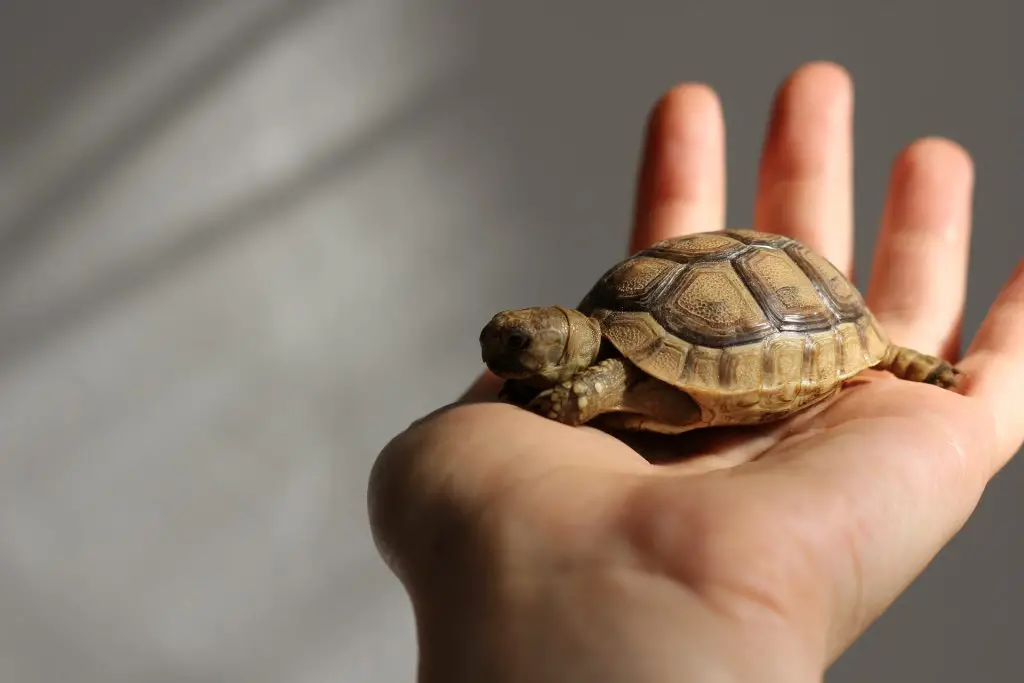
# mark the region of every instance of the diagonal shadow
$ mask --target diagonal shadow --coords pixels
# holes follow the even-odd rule
[[[68,112],[80,87],[87,88],[103,74],[132,55],[166,25],[188,16],[201,6],[201,0],[169,0],[159,3],[141,3],[134,0],[94,0],[87,4],[70,5],[58,0],[35,0],[31,2],[0,2],[0,81],[5,92],[11,95],[0,100],[0,158],[21,141],[39,136],[52,121],[55,114]]]
[[[70,170],[36,201],[14,216],[0,234],[0,283],[10,272],[9,264],[24,259],[26,255],[69,226],[54,219],[80,198],[99,186],[107,176],[162,129],[178,118],[219,83],[222,77],[259,50],[293,23],[330,0],[289,0],[260,18],[252,27],[221,45],[205,64],[170,88],[131,124],[118,134],[111,143],[88,155]]]
[[[173,233],[185,235],[177,243],[116,269],[92,287],[77,291],[49,309],[32,314],[0,331],[0,371],[12,368],[23,354],[37,350],[45,341],[74,327],[78,322],[129,296],[149,282],[157,281],[194,257],[239,235],[285,207],[318,190],[327,182],[337,181],[339,175],[349,173],[371,158],[380,146],[410,130],[427,118],[442,112],[457,98],[465,95],[462,78],[457,74],[424,84],[422,91],[403,106],[397,106],[386,115],[375,120],[373,127],[355,140],[347,140],[331,147],[294,174],[275,186],[258,190],[255,196],[237,203],[219,214],[192,224],[170,229]]]

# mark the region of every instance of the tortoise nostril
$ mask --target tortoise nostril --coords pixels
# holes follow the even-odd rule
[[[481,342],[498,340],[501,336],[501,330],[492,322],[483,327],[480,333],[479,338]]]

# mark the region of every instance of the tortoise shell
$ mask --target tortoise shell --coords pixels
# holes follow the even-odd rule
[[[684,389],[703,405],[717,405],[716,414],[732,414],[731,423],[750,419],[753,414],[763,420],[828,396],[846,380],[883,359],[890,342],[853,284],[829,261],[792,238],[746,230],[727,230],[701,233],[664,240],[616,264],[601,277],[577,308],[599,321],[606,339],[626,358],[647,373],[671,385]]]

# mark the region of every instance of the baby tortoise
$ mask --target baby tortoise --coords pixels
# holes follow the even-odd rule
[[[961,373],[944,360],[892,344],[856,288],[831,262],[792,238],[746,230],[726,230],[666,239],[616,264],[602,276],[575,310],[558,306],[525,308],[497,313],[481,332],[482,359],[493,373],[507,380],[501,396],[566,425],[581,425],[600,417],[598,424],[609,428],[674,433],[710,426],[764,423],[788,417],[835,395],[849,379],[868,367],[887,371],[900,378],[956,390]]]

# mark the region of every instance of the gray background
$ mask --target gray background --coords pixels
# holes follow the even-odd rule
[[[1010,53],[1010,2],[667,2],[376,0],[230,2],[102,0],[86,2],[5,1],[0,10],[0,596],[0,680],[9,683],[410,681],[415,667],[413,628],[405,596],[375,554],[366,525],[364,496],[367,470],[382,444],[412,419],[454,397],[479,369],[476,334],[493,310],[543,301],[573,301],[624,246],[641,125],[653,100],[677,81],[699,79],[718,87],[727,115],[731,225],[749,224],[757,156],[772,90],[793,67],[808,59],[838,59],[856,78],[859,274],[865,275],[890,161],[900,147],[921,134],[949,135],[967,145],[978,163],[977,218],[967,329],[970,333],[1024,249],[1019,223],[1020,113],[1012,117],[1011,89],[1021,65]],[[996,479],[971,523],[906,595],[833,670],[833,681],[1018,681],[1024,672],[1016,633],[1024,621],[1021,462]]]

